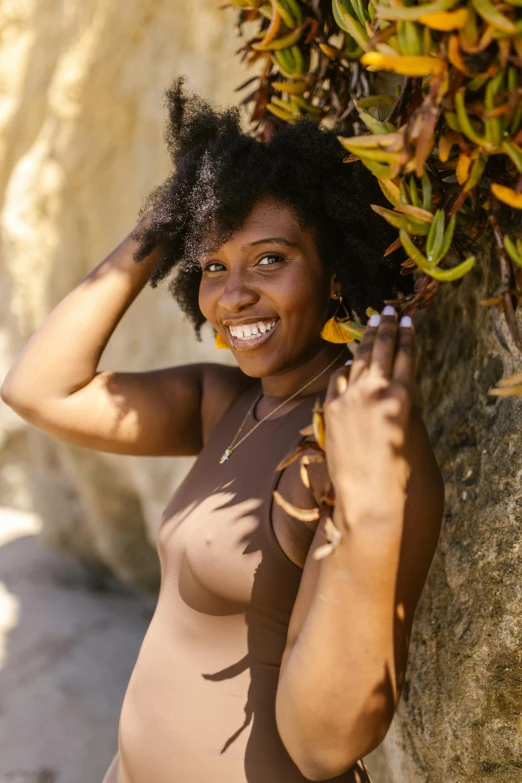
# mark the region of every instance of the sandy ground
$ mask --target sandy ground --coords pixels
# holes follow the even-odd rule
[[[100,783],[116,750],[119,713],[128,681],[154,608],[153,601],[113,580],[101,582],[71,560],[49,550],[39,538],[40,524],[37,516],[0,507],[0,783]],[[380,748],[365,760],[376,783],[390,783]]]
[[[36,516],[0,508],[0,783],[100,783],[117,747],[117,728],[122,700],[140,645],[153,611],[153,602],[113,581],[102,585],[75,563],[47,549],[39,539],[39,522]]]

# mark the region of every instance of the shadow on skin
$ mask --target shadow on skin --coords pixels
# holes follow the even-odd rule
[[[201,676],[210,684],[231,680],[248,671],[250,679],[242,723],[224,741],[220,753],[224,755],[250,726],[245,755],[245,775],[249,783],[266,783],[276,767],[282,780],[301,782],[303,778],[290,758],[279,736],[275,720],[275,701],[281,660],[286,642],[288,625],[300,582],[302,572],[279,547],[269,519],[273,488],[279,477],[274,468],[288,452],[288,439],[275,437],[284,444],[278,454],[273,439],[277,424],[274,420],[272,426],[245,444],[241,460],[231,460],[223,470],[223,480],[218,483],[206,479],[209,474],[215,477],[215,453],[204,454],[194,474],[173,502],[176,523],[169,529],[168,506],[165,513],[166,525],[160,533],[165,549],[171,536],[182,526],[199,514],[208,523],[212,511],[212,534],[226,549],[231,564],[227,577],[222,577],[226,562],[221,561],[219,553],[214,555],[219,566],[199,546],[194,557],[189,543],[178,572],[178,588],[182,600],[195,611],[214,616],[245,614],[248,654],[217,671],[202,672]],[[372,709],[360,717],[363,724],[372,721],[372,710],[391,698],[392,688],[389,672],[385,672],[372,700]],[[358,765],[335,779],[347,783],[365,783],[369,779]],[[244,556],[258,553],[251,570],[232,556],[234,548]],[[310,417],[307,409],[300,424],[304,426]],[[256,465],[255,470],[244,467]]]

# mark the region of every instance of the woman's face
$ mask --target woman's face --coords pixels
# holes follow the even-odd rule
[[[203,255],[200,260],[202,271],[198,303],[203,314],[231,348],[243,372],[252,377],[266,377],[281,373],[311,358],[324,344],[319,335],[328,315],[328,308],[334,288],[333,274],[320,259],[312,232],[300,227],[292,208],[268,198],[258,202],[241,228],[215,252]]]

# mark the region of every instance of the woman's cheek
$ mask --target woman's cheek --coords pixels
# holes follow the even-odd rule
[[[209,321],[214,326],[216,318],[213,315],[211,303],[211,297],[209,296],[208,287],[202,282],[199,289],[198,302],[199,308],[205,319]]]

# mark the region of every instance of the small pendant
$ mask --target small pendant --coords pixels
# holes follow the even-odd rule
[[[227,448],[224,453],[220,459],[220,464],[222,464],[229,459],[232,453],[230,449]]]

